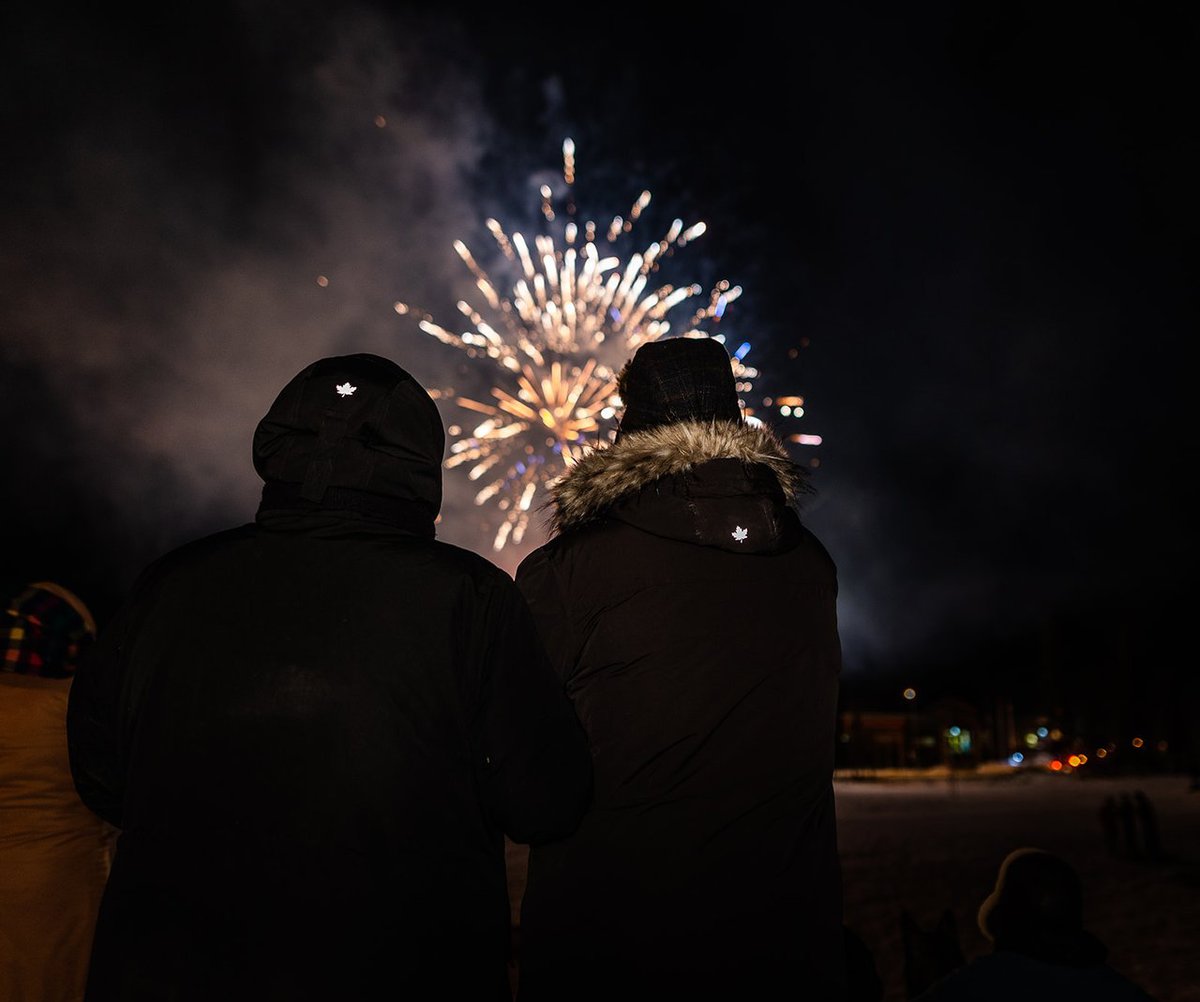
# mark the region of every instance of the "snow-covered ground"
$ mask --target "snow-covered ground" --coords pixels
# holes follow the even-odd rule
[[[989,948],[976,925],[977,907],[992,889],[999,864],[1011,849],[1033,845],[1062,855],[1076,866],[1084,883],[1086,926],[1109,947],[1111,965],[1163,1002],[1200,1002],[1200,792],[1190,792],[1187,777],[1135,777],[1116,779],[1030,774],[1001,780],[845,781],[836,783],[841,853],[844,873],[846,921],[873,952],[887,1002],[905,999],[900,914],[906,908],[922,925],[932,925],[946,907],[952,910],[968,960]],[[1113,856],[1106,847],[1099,811],[1107,796],[1142,790],[1155,808],[1165,856],[1159,861]],[[510,846],[510,887],[515,911],[523,885],[525,855],[520,847]]]
[[[992,890],[1000,861],[1015,847],[1036,846],[1062,855],[1080,871],[1085,893],[1085,923],[1109,948],[1111,965],[1163,1002],[1200,1001],[1200,792],[1190,792],[1187,777],[1100,779],[1034,773],[1006,780],[912,783],[845,782],[837,785],[840,848],[844,867],[846,921],[871,947],[889,1000],[904,999],[899,911],[906,907],[922,925],[932,925],[945,907],[953,912],[968,960],[989,948],[975,922],[979,904]],[[1157,814],[1165,858],[1160,861],[1114,857],[1107,848],[1099,813],[1106,797],[1141,789]]]

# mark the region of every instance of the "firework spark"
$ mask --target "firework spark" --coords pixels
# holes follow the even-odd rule
[[[416,317],[421,331],[495,367],[498,378],[487,401],[455,394],[453,390],[432,390],[434,396],[451,399],[471,416],[462,426],[452,425],[448,469],[465,468],[468,479],[483,482],[474,499],[477,505],[493,504],[500,517],[492,548],[520,543],[545,491],[589,449],[614,437],[620,404],[616,379],[623,363],[640,345],[669,336],[712,337],[724,342],[724,336],[704,328],[715,325],[742,290],[723,279],[712,288],[674,335],[670,313],[702,293],[700,285],[651,285],[662,260],[706,232],[703,221],[687,227],[677,218],[663,235],[622,261],[616,250],[651,201],[650,191],[642,191],[625,216],[616,215],[602,231],[590,220],[579,226],[574,217],[575,147],[569,138],[562,147],[568,211],[558,212],[550,186],[540,188],[545,229],[530,242],[519,232],[508,233],[494,218],[485,223],[515,280],[506,295],[460,239],[453,248],[473,276],[489,316],[464,300],[456,304],[472,328],[455,334],[426,313],[401,302],[394,304],[398,314]],[[743,361],[751,348],[747,341],[731,354],[739,394],[750,392],[758,372]]]

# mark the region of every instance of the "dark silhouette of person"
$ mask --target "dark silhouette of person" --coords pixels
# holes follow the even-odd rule
[[[1139,831],[1146,858],[1157,861],[1162,859],[1163,853],[1156,810],[1150,798],[1141,790],[1137,790],[1134,794]]]
[[[1110,855],[1116,857],[1121,855],[1120,811],[1116,799],[1113,795],[1108,795],[1103,801],[1098,813],[1100,823],[1106,848]]]
[[[1015,999],[1034,998],[1084,1000],[1091,1002],[1154,1002],[1149,994],[1108,965],[1106,947],[1086,928],[1083,919],[1083,893],[1079,876],[1071,865],[1058,856],[1037,848],[1021,848],[1010,853],[1001,864],[994,890],[983,902],[978,913],[979,928],[994,949],[940,980],[917,998],[918,1002],[1010,1002]]]
[[[1119,800],[1119,818],[1122,835],[1122,843],[1125,856],[1130,859],[1137,859],[1142,857],[1142,849],[1139,838],[1136,808],[1132,797],[1127,793],[1121,793]]]
[[[170,999],[183,1002],[361,1000],[435,998],[509,1002],[510,914],[503,837],[528,844],[571,831],[590,799],[591,763],[586,737],[537,637],[527,605],[509,575],[478,555],[434,538],[442,495],[443,425],[431,396],[401,366],[373,354],[318,359],[287,382],[253,432],[253,464],[265,484],[254,521],[183,545],[146,568],[78,671],[67,711],[71,766],[81,799],[122,831],[99,913],[86,1000]]]
[[[633,998],[843,998],[846,968],[832,775],[841,654],[836,619],[836,564],[795,510],[805,479],[773,432],[743,420],[728,352],[713,339],[675,337],[642,345],[618,376],[623,409],[616,440],[581,457],[553,487],[551,540],[523,560],[516,576],[590,740],[595,768],[594,801],[574,834],[531,848],[521,915],[520,1002]]]

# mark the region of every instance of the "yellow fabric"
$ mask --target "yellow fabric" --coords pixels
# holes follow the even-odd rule
[[[79,799],[70,776],[66,735],[66,709],[71,680],[48,679],[3,672],[0,676],[0,1002],[78,1002],[82,999],[96,915],[114,850],[116,831],[88,810]]]

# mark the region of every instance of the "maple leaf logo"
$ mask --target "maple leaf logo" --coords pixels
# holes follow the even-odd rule
[[[731,534],[734,540],[740,543],[745,541],[748,536],[748,530],[738,525]]]
[[[337,393],[343,397],[347,397],[355,393],[357,388],[348,382],[336,386]]]

